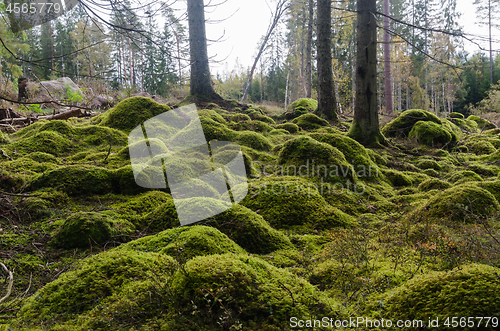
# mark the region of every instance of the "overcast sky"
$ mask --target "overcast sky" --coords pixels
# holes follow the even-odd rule
[[[207,38],[212,39],[218,39],[224,35],[223,41],[216,43],[212,43],[209,47],[209,56],[223,63],[211,63],[211,70],[213,74],[220,73],[227,67],[230,71],[234,66],[237,57],[243,67],[250,67],[253,63],[254,58],[257,52],[258,43],[266,31],[271,17],[269,6],[273,7],[273,3],[268,0],[266,5],[266,0],[228,0],[225,3],[215,8],[206,8],[206,19],[213,20],[228,19],[217,24],[207,24]],[[486,27],[478,27],[475,12],[475,7],[472,0],[457,0],[457,8],[462,14],[460,22],[464,29],[464,32],[478,35],[487,36],[488,31]],[[477,46],[464,40],[464,46],[470,54],[478,50]],[[224,0],[213,0],[213,3]],[[483,42],[483,47],[488,47]],[[499,47],[494,45],[494,49]]]

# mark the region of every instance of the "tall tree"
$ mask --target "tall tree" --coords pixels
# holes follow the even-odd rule
[[[203,0],[187,0],[187,6],[189,33],[190,55],[191,66],[190,81],[190,93],[191,95],[205,99],[219,99],[221,98],[215,91],[213,87],[209,67],[207,48],[207,43],[205,27],[205,23],[204,4]]]
[[[494,84],[493,77],[493,61],[492,38],[492,27],[498,26],[497,24],[493,24],[493,20],[498,20],[498,15],[500,8],[500,0],[475,0],[474,3],[477,6],[476,11],[478,17],[482,20],[487,20],[487,23],[483,21],[479,24],[488,24],[489,32],[489,46],[490,68],[490,84]]]
[[[317,59],[318,81],[318,114],[324,115],[327,119],[334,120],[339,120],[336,111],[336,101],[333,83],[332,61],[331,38],[331,0],[318,0],[317,5]]]
[[[389,0],[384,0],[383,2],[384,20],[383,18],[384,29],[383,33],[384,53],[384,80],[385,86],[384,90],[385,96],[385,110],[386,114],[393,114],[392,86],[391,67],[391,62],[390,41],[391,41],[389,33],[390,26],[390,22],[389,15],[390,15],[389,8]]]
[[[306,51],[305,49],[306,57],[305,77],[306,93],[306,97],[311,99],[312,93],[312,42],[313,32],[314,10],[314,0],[309,0],[308,5],[308,25],[306,47]]]
[[[377,97],[377,23],[375,15],[376,11],[376,0],[357,0],[357,29],[356,62],[356,91],[354,111],[354,118],[348,135],[359,142],[364,145],[373,145],[388,144],[380,131],[379,124]]]

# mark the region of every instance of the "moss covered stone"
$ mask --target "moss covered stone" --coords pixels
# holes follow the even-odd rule
[[[117,222],[110,217],[101,213],[93,212],[78,212],[68,217],[56,231],[54,236],[51,242],[54,246],[68,249],[80,247],[89,247],[96,244],[100,245],[109,240],[114,236],[121,234],[129,233],[133,230],[133,226],[129,223],[125,221]]]
[[[453,316],[497,316],[500,312],[500,281],[498,277],[500,269],[491,266],[478,264],[470,264],[448,271],[436,271],[416,276],[399,287],[376,298],[377,302],[371,308],[377,311],[376,316],[382,316],[386,318],[405,320],[413,320],[417,319],[425,321],[437,318],[444,323],[447,318]],[[487,327],[485,323],[480,327],[475,326],[466,330],[494,330],[493,326]]]
[[[292,119],[302,115],[310,113],[314,113],[317,109],[318,105],[318,103],[316,100],[308,98],[302,98],[295,101],[288,106],[286,111],[285,116],[288,119]]]
[[[467,148],[468,146],[468,151],[473,153],[477,155],[484,155],[491,154],[497,151],[497,149],[491,142],[483,140],[477,141],[479,140],[473,140],[471,141],[466,143]]]
[[[93,146],[102,145],[112,145],[125,146],[127,143],[127,135],[121,131],[112,128],[96,126],[97,125],[87,125],[89,126],[78,127],[74,129],[75,135],[85,143]]]
[[[347,162],[353,166],[358,178],[368,180],[376,178],[379,176],[379,169],[375,162],[373,162],[365,147],[349,137],[339,134],[314,133],[309,136],[320,142],[328,144],[338,149],[344,156]]]
[[[189,329],[194,325],[214,330],[219,328],[220,323],[227,315],[232,316],[232,321],[237,320],[243,329],[256,330],[277,330],[282,328],[283,322],[293,316],[300,316],[304,319],[312,319],[311,310],[314,305],[314,313],[323,316],[339,316],[336,305],[317,290],[305,280],[297,277],[283,269],[279,269],[259,258],[243,255],[224,254],[204,257],[197,257],[187,262],[184,268],[186,272],[178,272],[174,277],[173,284],[175,301],[179,310],[169,324],[170,330],[180,330]],[[214,302],[205,300],[207,297],[220,298]]]
[[[431,121],[419,121],[416,122],[408,135],[409,139],[416,139],[420,143],[431,147],[440,146],[444,146],[457,141],[457,138],[454,132],[450,132],[449,130],[445,129],[443,125],[440,125]]]
[[[309,131],[319,129],[324,126],[328,126],[329,124],[327,121],[313,114],[304,114],[292,120],[292,123],[298,125],[301,129]]]
[[[261,134],[256,132],[244,131],[238,134],[236,142],[239,144],[258,150],[265,151],[270,151],[273,147],[269,140]]]
[[[463,119],[465,118],[463,114],[455,112],[451,112],[449,115],[450,118],[456,118]]]
[[[426,180],[419,185],[418,188],[419,191],[424,192],[436,189],[439,190],[444,190],[449,188],[453,185],[445,181],[441,180],[437,178],[434,178]]]
[[[436,219],[442,219],[454,221],[458,221],[473,222],[491,215],[491,213],[500,209],[500,205],[493,195],[488,191],[472,183],[465,183],[447,189],[429,199],[420,209],[415,212],[415,217],[430,217]]]
[[[299,130],[300,129],[298,125],[294,123],[284,123],[276,126],[277,129],[282,129],[286,130],[291,133],[297,133]]]
[[[279,171],[281,175],[288,175],[304,177],[313,177],[322,178],[326,181],[332,182],[337,181],[343,182],[347,180],[353,181],[356,177],[355,170],[347,161],[343,154],[336,148],[326,143],[319,142],[307,136],[303,136],[288,141],[284,144],[279,153],[278,159]]]
[[[403,172],[397,170],[383,169],[382,172],[390,182],[393,186],[397,187],[406,186],[412,186],[413,184],[413,180],[411,176],[409,176]]]
[[[488,191],[500,202],[500,180],[495,180],[493,181],[489,181],[475,182],[474,184]]]
[[[101,115],[100,122],[99,124],[105,126],[121,130],[127,133],[145,121],[153,117],[170,110],[170,107],[157,103],[153,99],[144,97],[131,97],[122,101],[113,108]]]
[[[475,181],[482,181],[483,179],[476,173],[472,171],[467,170],[463,170],[461,171],[457,171],[450,174],[446,177],[447,180],[452,183],[464,182]]]
[[[159,191],[150,191],[135,196],[127,200],[126,202],[113,205],[112,204],[112,208],[122,212],[141,214],[151,212],[156,209],[159,205],[172,200],[171,195],[167,193]]]
[[[38,132],[33,135],[19,140],[11,144],[12,148],[13,148],[23,153],[40,152],[51,154],[56,156],[60,156],[68,153],[73,150],[73,146],[72,142],[61,134],[53,131],[41,131],[43,132]]]
[[[481,131],[488,130],[496,128],[496,125],[485,119],[483,119],[475,115],[470,115],[467,119],[467,120],[471,120],[476,122],[478,125],[478,129]]]
[[[309,233],[315,229],[326,229],[338,226],[350,226],[356,223],[354,218],[346,214],[340,210],[328,204],[320,194],[316,184],[310,183],[303,180],[298,181],[290,177],[256,181],[250,184],[249,193],[240,203],[242,205],[258,213],[275,228],[282,229],[294,229],[300,232]]]
[[[386,137],[407,137],[414,126],[417,122],[422,121],[429,121],[434,123],[440,125],[442,124],[441,120],[433,114],[427,111],[419,109],[413,109],[402,112],[397,118],[393,120],[383,127],[382,132]]]
[[[99,194],[108,193],[113,191],[113,184],[114,176],[113,171],[104,168],[87,165],[72,165],[68,166],[64,166],[54,170],[44,173],[33,181],[30,186],[32,189],[36,189],[46,187],[52,187],[67,193],[68,195]]]
[[[422,159],[424,160],[419,160],[416,165],[421,169],[425,170],[426,169],[433,169],[437,171],[439,171],[443,169],[443,166],[435,160],[431,159]]]
[[[173,258],[152,253],[139,252],[123,250],[112,250],[81,260],[77,265],[75,269],[64,273],[54,281],[46,285],[25,301],[18,315],[19,326],[34,327],[42,324],[47,327],[60,326],[65,330],[86,329],[92,329],[96,330],[104,327],[114,329],[128,328],[133,323],[145,324],[152,317],[156,318],[164,309],[168,309],[162,301],[163,294],[158,291],[158,286],[164,284],[177,268],[177,264]],[[74,316],[78,316],[77,322]],[[109,318],[112,313],[113,319]]]
[[[197,225],[193,226],[176,228],[171,229],[149,236],[134,240],[122,245],[117,249],[134,250],[148,252],[153,252],[170,255],[180,262],[184,262],[196,256],[202,256],[215,254],[232,253],[240,254],[246,251],[220,231],[212,227]]]

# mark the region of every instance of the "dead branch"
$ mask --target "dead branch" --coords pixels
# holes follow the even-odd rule
[[[7,288],[7,292],[5,296],[0,299],[0,303],[1,303],[7,299],[10,295],[12,290],[13,282],[13,273],[2,263],[0,263],[0,266],[2,266],[4,270],[8,273],[9,277],[9,283]]]

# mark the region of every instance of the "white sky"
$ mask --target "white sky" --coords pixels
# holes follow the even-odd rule
[[[217,24],[207,24],[207,38],[214,40],[220,38],[225,33],[223,41],[211,44],[208,50],[209,56],[223,63],[216,63],[212,62],[210,66],[213,74],[222,73],[227,65],[228,70],[233,69],[237,58],[242,65],[246,68],[251,66],[257,51],[258,43],[266,31],[271,17],[270,10],[266,2],[274,9],[274,3],[268,0],[236,0],[226,0],[228,1],[215,8],[206,8],[206,20],[218,20],[226,18],[228,19]],[[472,0],[457,0],[457,10],[462,13],[460,24],[464,28],[464,32],[478,35],[487,36],[487,28],[477,26],[475,7]],[[464,47],[469,53],[473,53],[477,51],[479,47],[464,40]],[[222,2],[224,0],[212,0],[212,3]],[[238,10],[233,16],[228,17],[237,10]],[[487,45],[483,43],[483,47],[487,48]],[[494,49],[499,47],[494,45]]]

